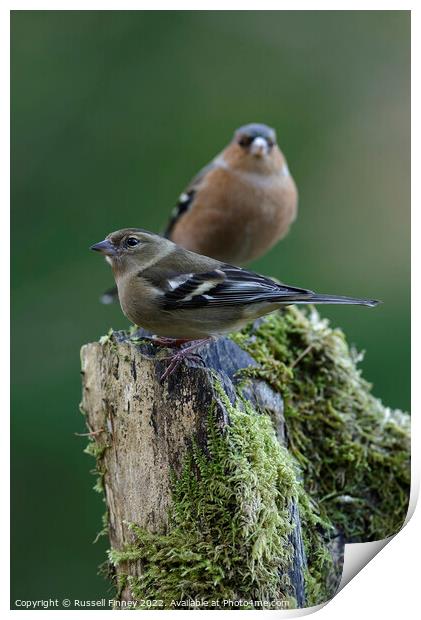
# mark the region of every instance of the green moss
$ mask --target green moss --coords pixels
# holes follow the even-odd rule
[[[371,387],[362,377],[357,365],[361,357],[349,348],[341,329],[331,329],[313,308],[306,312],[290,307],[284,311],[270,315],[260,322],[256,328],[252,326],[231,337],[260,363],[260,367],[246,370],[244,375],[265,378],[283,397],[290,452],[301,466],[305,491],[323,522],[343,534],[347,542],[378,540],[394,534],[400,529],[406,516],[409,495],[410,473],[409,416],[399,411],[393,411],[385,406],[371,394]],[[321,570],[320,559],[314,555],[314,529],[308,527],[303,529],[309,567],[308,583],[313,592],[326,581],[329,570]]]
[[[113,336],[114,336],[114,332],[113,328],[110,328],[107,333],[108,334],[103,335],[99,340],[99,344],[103,345],[107,343],[114,344],[115,344]]]
[[[89,455],[94,457],[97,461],[101,460],[105,451],[107,447],[107,446],[101,444],[95,440],[90,440],[87,446],[85,447],[84,452]]]
[[[195,446],[185,462],[181,475],[173,480],[173,504],[168,532],[162,535],[152,534],[131,524],[135,542],[122,551],[110,550],[110,559],[116,565],[141,560],[143,576],[135,578],[128,576],[127,581],[136,600],[161,599],[163,608],[174,607],[173,601],[238,599],[268,601],[276,599],[287,606],[295,605],[287,573],[291,566],[292,552],[290,536],[294,526],[291,521],[291,501],[298,498],[300,492],[295,465],[287,451],[278,443],[269,417],[258,413],[247,404],[231,405],[222,389],[217,387],[229,413],[230,423],[222,433],[217,427],[212,413],[208,418],[208,456]],[[245,601],[240,607],[247,608],[252,605]]]

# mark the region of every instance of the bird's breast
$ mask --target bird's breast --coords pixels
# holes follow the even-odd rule
[[[116,280],[121,308],[126,317],[133,323],[147,328],[150,321],[153,320],[156,306],[156,299],[159,294],[155,287],[146,280],[135,274],[133,275],[123,275]]]
[[[288,174],[265,175],[246,171],[233,172],[228,169],[218,168],[211,172],[198,190],[190,211],[181,217],[173,232],[172,239],[187,249],[228,262],[236,264],[244,264],[262,255],[288,232],[289,227],[296,215],[297,203],[297,191],[292,177]]]

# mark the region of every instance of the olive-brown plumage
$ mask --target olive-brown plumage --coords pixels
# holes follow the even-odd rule
[[[129,320],[161,337],[191,340],[203,339],[239,329],[250,321],[278,309],[283,305],[320,303],[377,305],[378,301],[319,294],[306,289],[288,286],[266,277],[181,248],[169,240],[141,229],[129,228],[112,233],[103,241],[92,246],[93,250],[103,253],[111,264],[118,289],[121,308]]]

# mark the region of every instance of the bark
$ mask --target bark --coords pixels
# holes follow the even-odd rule
[[[133,344],[124,332],[116,332],[107,344],[93,343],[83,346],[81,354],[82,362],[83,392],[82,409],[86,414],[89,429],[106,448],[101,456],[104,474],[104,486],[108,515],[110,544],[113,549],[121,549],[133,539],[128,523],[135,523],[151,532],[165,532],[168,522],[168,513],[171,503],[171,471],[180,474],[183,461],[195,441],[206,454],[207,448],[206,415],[212,404],[216,413],[217,423],[221,430],[229,423],[229,415],[214,386],[213,371],[216,371],[231,402],[235,402],[236,373],[239,369],[256,365],[256,361],[228,338],[220,339],[199,351],[204,364],[187,361],[164,383],[160,378],[167,365],[161,356],[168,351],[161,351],[149,344]],[[262,380],[251,380],[246,390],[247,399],[260,410],[270,414],[279,441],[285,445],[286,433],[282,398]],[[305,605],[304,577],[306,565],[298,506],[293,502],[290,507],[295,528],[291,540],[294,551],[288,577],[291,584],[291,592],[300,607]],[[136,576],[141,574],[142,568],[138,561],[117,567],[117,571]],[[121,600],[131,600],[130,588],[126,587],[120,593]]]

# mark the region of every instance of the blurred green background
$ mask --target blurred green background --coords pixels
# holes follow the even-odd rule
[[[86,429],[77,407],[80,399],[79,350],[83,343],[97,339],[109,329],[128,325],[119,308],[99,306],[98,295],[113,282],[108,266],[87,248],[114,229],[134,225],[159,232],[185,183],[226,144],[236,126],[256,120],[274,126],[300,193],[299,216],[288,238],[252,267],[290,283],[326,292],[381,298],[385,304],[374,310],[357,307],[323,307],[321,312],[346,331],[349,341],[367,352],[362,366],[366,378],[374,383],[374,393],[393,407],[409,408],[410,12],[180,12],[12,11],[12,143],[13,351],[12,484],[12,599],[69,598],[92,599],[106,594],[107,585],[95,570],[104,557],[106,540],[92,545],[103,510],[102,498],[93,492],[92,459],[82,452],[87,440],[73,435]]]

